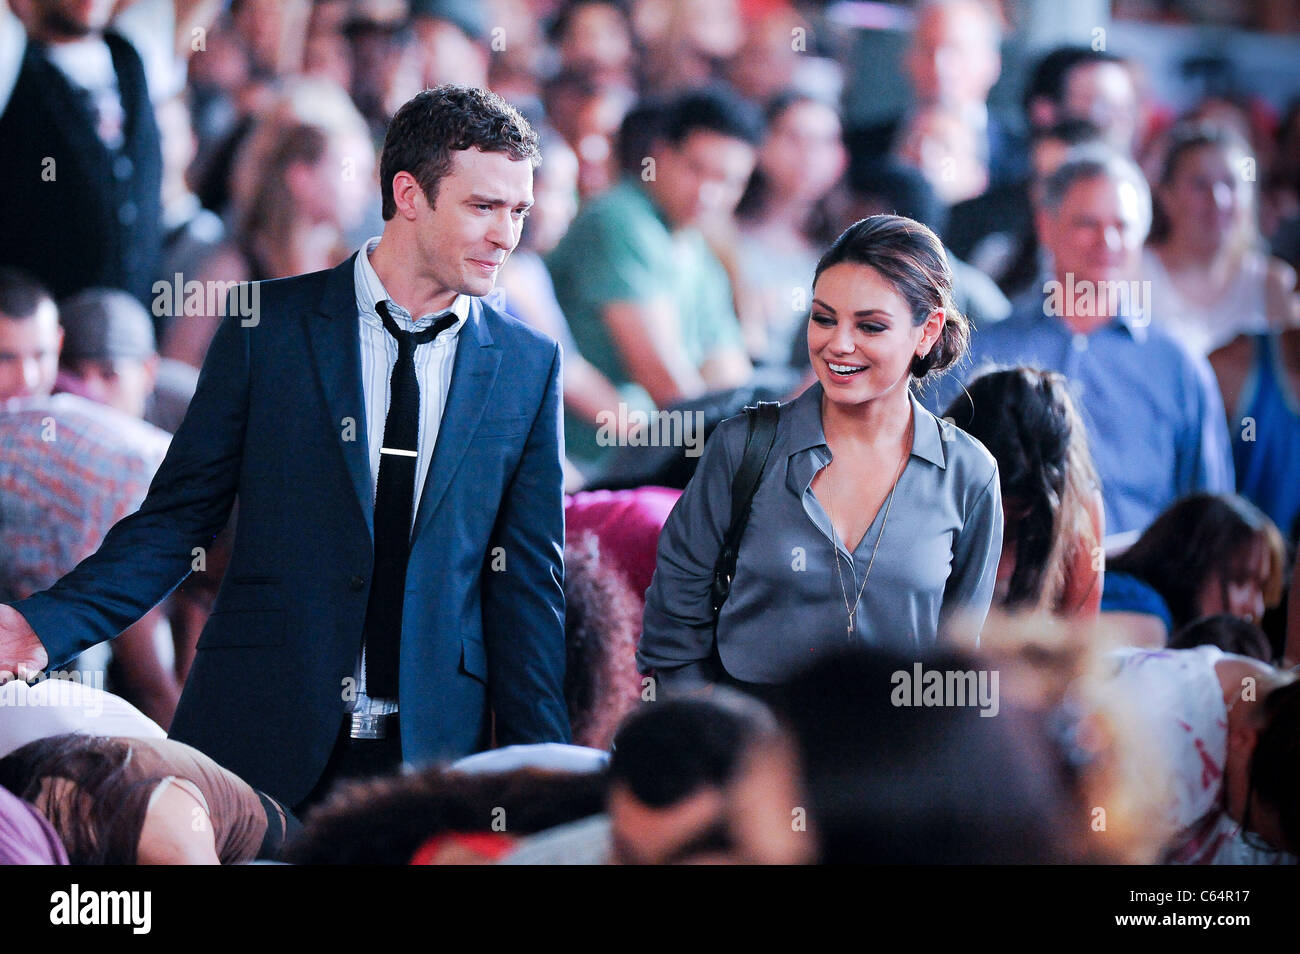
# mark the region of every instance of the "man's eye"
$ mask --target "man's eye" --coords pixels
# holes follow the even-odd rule
[[[474,208],[484,211],[491,211],[491,206],[487,204],[483,204],[475,204]]]

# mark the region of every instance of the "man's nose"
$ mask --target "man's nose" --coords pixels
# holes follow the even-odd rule
[[[501,248],[507,250],[513,250],[518,238],[510,212],[506,209],[503,215],[494,217],[488,236],[489,241]]]
[[[1213,200],[1216,207],[1222,211],[1227,211],[1232,207],[1234,198],[1231,186],[1221,182],[1214,185],[1212,192]]]
[[[21,382],[23,395],[27,396],[35,394],[41,382],[42,376],[42,368],[39,360],[34,358],[22,360],[21,367]]]

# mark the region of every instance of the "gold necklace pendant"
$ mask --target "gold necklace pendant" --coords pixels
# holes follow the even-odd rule
[[[911,452],[912,430],[915,422],[909,419],[909,433],[898,471],[885,502],[885,511],[880,530],[875,541],[863,581],[852,604],[850,605],[843,579],[839,549],[839,539],[833,511],[833,492],[829,472],[833,462],[826,467],[827,508],[831,523],[831,539],[835,566],[848,621],[846,632],[846,639],[851,642],[854,632],[855,618],[871,572],[889,517],[895,492]],[[850,569],[853,565],[853,556],[850,552]]]

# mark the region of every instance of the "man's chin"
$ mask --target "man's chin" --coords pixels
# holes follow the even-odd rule
[[[85,22],[76,20],[56,12],[51,12],[43,24],[48,34],[61,40],[77,40],[101,33],[108,23],[102,24],[97,27]]]

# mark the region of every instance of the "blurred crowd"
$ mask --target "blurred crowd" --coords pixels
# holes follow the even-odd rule
[[[491,88],[520,109],[542,136],[533,210],[491,301],[562,343],[566,459],[567,698],[575,745],[506,749],[343,787],[299,824],[221,766],[164,736],[225,568],[235,517],[180,588],[131,629],[75,667],[108,678],[61,705],[33,701],[57,681],[0,688],[0,859],[101,863],[282,860],[306,863],[1024,862],[1295,862],[1300,843],[1300,628],[1300,298],[1300,73],[1282,109],[1248,89],[1218,89],[1189,104],[1159,101],[1140,62],[1080,38],[1032,55],[1016,110],[993,104],[1016,5],[970,0],[893,5],[733,0],[9,0],[0,10],[0,388],[0,602],[45,589],[96,548],[114,522],[138,507],[193,394],[209,343],[239,285],[332,268],[382,229],[377,162],[388,120],[417,91],[449,82]],[[789,400],[812,383],[807,334],[814,270],[823,251],[851,223],[880,212],[924,222],[945,244],[958,306],[972,324],[970,356],[921,396],[996,458],[1006,521],[994,611],[981,634],[924,660],[930,670],[1001,672],[1001,712],[890,703],[896,677],[915,661],[862,649],[819,662],[762,702],[724,689],[696,698],[660,700],[634,658],[660,530],[691,473],[692,458],[655,444],[654,414],[680,410],[711,427],[756,400]],[[847,7],[900,15],[907,45],[895,66],[911,96],[898,114],[861,123],[841,106],[858,79]],[[1238,27],[1300,31],[1286,4],[1234,4]],[[196,800],[213,824],[202,845],[184,835]],[[1128,1],[1115,14],[1154,18],[1181,5]],[[140,776],[177,781],[141,792]]]

